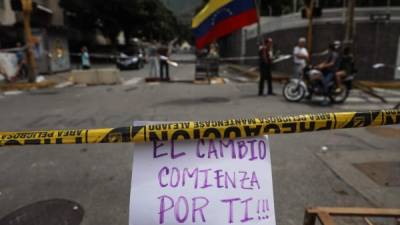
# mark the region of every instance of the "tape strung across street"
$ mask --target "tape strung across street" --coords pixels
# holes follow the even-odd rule
[[[259,60],[259,56],[242,56],[240,57],[220,57],[215,59],[219,62],[226,62],[245,61],[243,60],[250,61],[255,61]],[[89,57],[96,59],[108,59],[112,60],[117,59],[125,59],[130,57],[128,56],[120,56],[113,54],[109,54],[93,53],[89,55],[91,56]],[[174,62],[178,62],[184,64],[194,64],[198,61],[194,59],[190,60],[169,58],[170,60]],[[273,60],[273,63],[277,63],[292,58],[292,55],[288,54],[283,54],[285,55],[281,55]],[[81,57],[81,53],[70,53],[71,56],[76,57]],[[208,59],[210,58],[206,58],[204,59]]]
[[[382,110],[378,111],[358,112],[321,113],[292,116],[281,116],[261,118],[241,119],[210,121],[202,121],[180,122],[139,126],[133,126],[116,128],[94,129],[49,130],[39,131],[5,132],[0,132],[0,146],[13,145],[72,144],[118,143],[125,142],[132,142],[137,143],[157,141],[184,140],[207,139],[228,138],[232,139],[277,134],[312,132],[326,130],[353,128],[372,126],[378,126],[400,124],[400,110]]]

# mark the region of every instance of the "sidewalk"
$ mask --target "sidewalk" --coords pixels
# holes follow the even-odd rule
[[[0,91],[5,92],[9,91],[13,91],[20,90],[18,91],[25,90],[34,90],[38,89],[49,88],[53,87],[58,83],[55,81],[50,80],[46,80],[41,82],[36,83],[20,82],[11,83],[5,84],[0,84]]]
[[[400,81],[395,80],[391,81],[376,81],[356,80],[357,83],[363,86],[371,88],[375,88],[396,89],[400,89]],[[229,64],[228,63],[227,68],[246,76],[255,80],[258,80],[259,74],[258,67],[252,67],[244,65],[233,64]],[[273,80],[281,82],[286,81],[290,79],[291,75],[286,73],[274,71],[272,71],[273,75]]]
[[[41,76],[44,80],[34,83],[28,83],[27,81],[23,80],[11,83],[0,83],[0,92],[23,91],[28,91],[40,89],[53,88],[62,88],[72,86],[78,82],[73,82],[73,74],[79,72],[79,70],[70,70],[72,71],[46,75],[38,75],[38,77]],[[94,71],[94,69],[92,70],[84,71],[87,72]],[[108,68],[101,68],[102,69],[110,69]],[[95,68],[98,70],[99,68]],[[102,75],[104,76],[104,72]]]

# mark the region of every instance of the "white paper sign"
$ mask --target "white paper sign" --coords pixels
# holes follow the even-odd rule
[[[176,224],[210,224],[214,225],[231,224],[252,224],[275,225],[275,217],[270,154],[268,137],[231,140],[206,140],[178,142],[157,142],[150,144],[143,144],[135,145],[134,153],[131,198],[130,207],[130,225],[163,224],[169,225]]]

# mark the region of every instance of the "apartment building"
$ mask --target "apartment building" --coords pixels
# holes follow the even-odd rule
[[[37,62],[39,72],[43,74],[47,74],[65,71],[70,69],[70,58],[68,49],[67,30],[64,24],[64,11],[59,5],[57,0],[33,0],[36,6],[32,13],[31,20],[32,31],[35,43],[34,48],[35,57]],[[3,35],[0,35],[0,48],[14,47],[16,42],[24,42],[24,36],[22,23],[23,17],[21,12],[13,11],[11,4],[11,0],[0,0],[0,31]]]

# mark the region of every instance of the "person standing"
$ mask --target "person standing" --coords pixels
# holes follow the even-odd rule
[[[303,37],[302,37],[298,40],[298,44],[294,47],[293,54],[294,64],[294,68],[293,77],[295,78],[300,77],[300,76],[303,72],[304,69],[309,61],[309,54],[305,46],[306,44],[306,39]]]
[[[15,51],[17,62],[17,71],[16,76],[12,79],[23,79],[27,78],[28,72],[28,67],[25,52],[20,42],[17,42],[16,45],[16,53]]]
[[[5,82],[9,82],[9,78],[7,73],[3,65],[3,63],[4,63],[2,59],[0,57],[0,76],[2,76],[5,81]]]
[[[90,54],[89,56],[88,50],[86,46],[83,46],[81,50],[81,68],[84,70],[89,70],[91,67],[90,58]]]
[[[272,46],[273,42],[271,38],[267,38],[259,49],[260,59],[260,66],[259,64],[260,70],[259,90],[258,95],[263,97],[264,93],[265,80],[267,80],[268,84],[267,83],[268,89],[268,95],[275,95],[273,91],[272,82],[271,68],[272,64]]]
[[[159,75],[160,68],[159,61],[159,56],[157,48],[157,45],[155,41],[152,41],[148,49],[148,54],[150,66],[149,71],[149,77],[152,78],[157,78]]]
[[[25,57],[24,50],[22,47],[21,43],[19,42],[17,42],[16,45],[16,49],[17,49],[15,54],[16,54],[17,61],[18,65],[19,65],[25,61]]]
[[[7,73],[3,65],[4,62],[3,61],[1,57],[0,58],[0,76],[4,78],[2,79],[7,82],[9,81]],[[1,41],[0,44],[0,53],[2,52],[1,47]]]
[[[159,49],[160,61],[159,59],[160,65],[160,79],[163,81],[170,81],[169,72],[169,66],[168,62],[169,56],[169,47],[164,44],[162,44]],[[164,79],[164,75],[165,73],[165,77]]]
[[[211,43],[209,49],[208,56],[206,57],[211,58],[219,58],[219,47],[217,42],[215,41]]]

